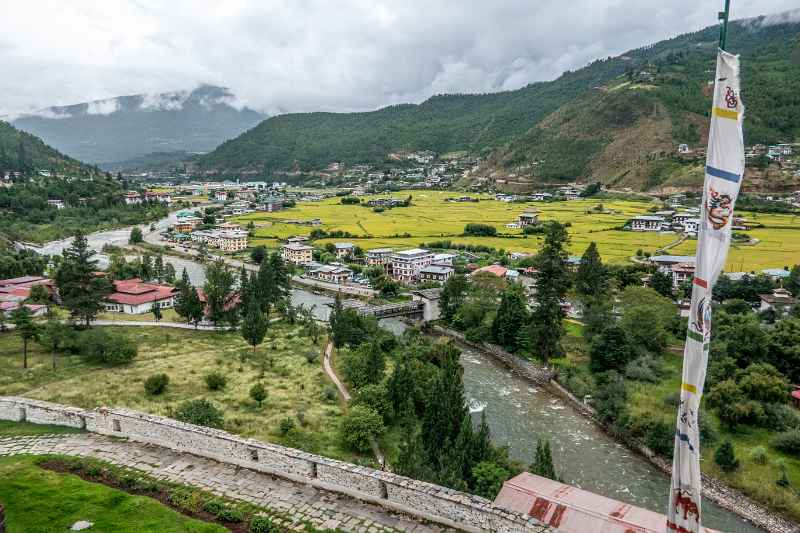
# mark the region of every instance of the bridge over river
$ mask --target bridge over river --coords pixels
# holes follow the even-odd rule
[[[342,307],[356,310],[360,314],[364,316],[374,316],[379,319],[384,318],[406,316],[421,317],[424,309],[424,302],[420,301],[412,301],[379,305],[370,304],[359,300],[350,299],[342,301]],[[332,307],[336,304],[332,302],[326,305]]]

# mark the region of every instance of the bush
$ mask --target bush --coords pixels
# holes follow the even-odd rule
[[[153,375],[147,378],[144,383],[144,388],[147,393],[151,395],[159,395],[164,392],[169,382],[169,378],[166,374],[162,373]]]
[[[305,357],[308,363],[311,364],[315,363],[318,360],[319,356],[319,352],[312,350],[305,353]]]
[[[93,362],[111,365],[116,365],[128,363],[136,357],[137,353],[137,346],[126,337],[118,335],[112,335],[105,330],[100,328],[94,328],[83,332],[78,337],[77,342],[81,354],[89,360]]]
[[[286,436],[295,426],[294,418],[289,417],[285,417],[287,418],[282,419],[279,424],[279,428],[281,435]]]
[[[220,521],[231,523],[235,523],[242,522],[244,518],[243,512],[233,508],[225,506],[216,516]]]
[[[268,395],[266,390],[261,383],[255,383],[251,388],[249,392],[250,397],[255,401],[261,406],[262,402],[266,399]]]
[[[338,394],[337,389],[333,386],[329,385],[324,387],[323,392],[323,396],[326,401],[330,402],[334,402],[338,398]]]
[[[485,461],[476,465],[472,470],[472,475],[475,480],[475,484],[474,493],[485,498],[492,500],[496,497],[505,482],[511,475],[505,468],[493,462]]]
[[[373,408],[363,405],[355,405],[347,411],[342,420],[340,427],[340,438],[346,445],[358,451],[368,451],[371,446],[371,439],[377,437],[383,433],[384,429],[384,423],[380,414]]]
[[[793,429],[800,428],[800,414],[796,409],[789,405],[785,404],[772,404],[764,404],[764,426],[775,431],[785,431]]]
[[[365,405],[374,409],[386,420],[390,419],[393,413],[393,406],[388,396],[388,391],[386,386],[382,384],[370,384],[359,388],[354,392],[352,403],[354,405]]]
[[[657,383],[660,379],[661,368],[659,363],[655,358],[648,356],[642,356],[630,362],[625,368],[625,376],[630,379],[638,381],[653,383]]]
[[[174,413],[174,418],[178,420],[192,424],[215,428],[221,428],[223,424],[223,412],[212,403],[204,399],[184,401]]]
[[[224,389],[227,383],[227,378],[219,372],[213,372],[205,376],[204,380],[208,389],[213,391],[220,390]]]
[[[493,226],[488,225],[484,224],[474,223],[468,223],[464,229],[464,235],[477,236],[497,236],[497,229]]]
[[[717,465],[725,472],[731,472],[735,470],[739,467],[739,460],[735,457],[734,448],[730,441],[725,441],[715,450],[714,458]]]
[[[795,430],[786,431],[776,436],[772,441],[772,446],[779,450],[791,455],[798,457],[800,457],[800,430],[795,429]]]
[[[750,452],[750,457],[751,461],[757,464],[762,465],[767,464],[768,460],[767,452],[765,446],[755,446]]]
[[[225,507],[225,503],[220,500],[216,499],[210,499],[203,504],[203,510],[216,516],[223,511]]]
[[[270,518],[265,516],[257,516],[252,519],[249,528],[249,533],[273,533],[278,531],[278,528],[275,526]]]

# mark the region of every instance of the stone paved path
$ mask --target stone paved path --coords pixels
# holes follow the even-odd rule
[[[429,524],[424,524],[412,517],[352,498],[232,465],[169,450],[165,448],[95,435],[77,434],[0,438],[0,456],[24,454],[42,455],[51,453],[97,458],[119,466],[132,468],[167,481],[193,486],[233,499],[241,500],[291,516],[295,523],[287,526],[301,532],[304,528],[303,519],[321,529],[328,528],[357,533],[373,533],[399,531],[422,533],[434,533],[454,530]]]

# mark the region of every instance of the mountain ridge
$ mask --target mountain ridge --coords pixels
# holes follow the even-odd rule
[[[152,94],[134,94],[62,106],[52,106],[36,112],[18,116],[12,122],[14,126],[38,136],[59,150],[73,157],[92,163],[108,163],[133,159],[150,153],[182,151],[191,152],[209,152],[224,140],[238,135],[261,121],[266,116],[239,103],[233,93],[227,88],[204,84],[190,91],[176,91]]]
[[[654,117],[632,109],[639,104],[658,111],[658,129],[647,149],[656,152],[673,153],[679,143],[699,145],[711,100],[703,90],[712,76],[719,27],[712,26],[590,63],[581,69],[569,71],[552,81],[534,83],[513,91],[472,95],[437,95],[419,104],[402,104],[360,113],[299,113],[274,116],[194,161],[200,171],[264,173],[292,170],[309,171],[324,168],[329,162],[380,163],[388,153],[400,150],[430,150],[441,153],[465,150],[488,160],[474,178],[521,177],[529,188],[548,181],[591,180],[597,170],[602,181],[646,190],[692,177],[694,169],[667,168],[664,163],[620,161],[613,170],[602,162],[615,160],[613,141]],[[747,106],[746,131],[750,142],[772,142],[800,138],[800,103],[790,88],[800,83],[800,17],[761,17],[730,22],[728,48],[743,55],[744,99]],[[568,113],[579,117],[578,127],[567,128],[565,121],[545,121],[556,112]],[[581,104],[597,104],[613,117],[611,124],[600,123],[602,116],[581,109]],[[582,129],[597,131],[592,140],[573,133]],[[613,124],[627,116],[635,119],[628,123]]]

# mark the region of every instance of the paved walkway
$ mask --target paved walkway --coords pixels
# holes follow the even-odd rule
[[[0,456],[24,454],[42,455],[50,453],[97,458],[116,465],[136,469],[163,480],[197,487],[222,496],[251,503],[287,515],[294,521],[280,524],[290,529],[304,531],[303,519],[321,529],[329,528],[358,533],[372,533],[402,531],[420,533],[444,532],[453,530],[429,524],[424,524],[412,517],[391,511],[366,502],[243,468],[187,454],[183,454],[164,448],[90,434],[79,434],[0,438]]]

